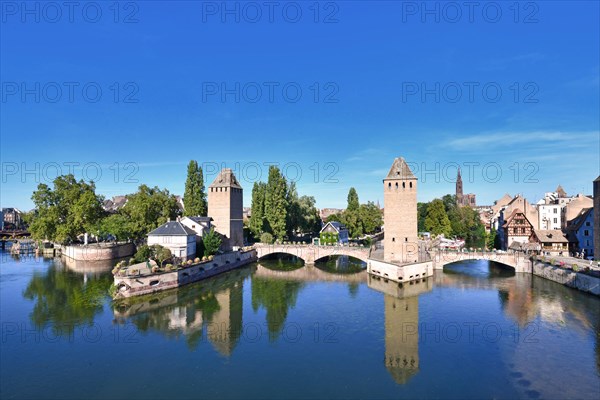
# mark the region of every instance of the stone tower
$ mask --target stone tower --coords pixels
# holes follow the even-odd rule
[[[395,159],[387,177],[383,180],[384,186],[384,261],[403,264],[418,262],[417,211],[417,179],[408,166],[404,159],[400,157]]]
[[[234,247],[239,246],[243,246],[243,190],[236,178],[231,169],[225,167],[218,175],[209,187],[208,194],[208,216],[213,217],[213,224],[217,232],[225,236],[222,247],[225,250],[230,250]]]
[[[456,188],[455,192],[456,198],[456,202],[459,206],[463,204],[463,183],[461,175],[460,168],[458,168],[456,183]]]
[[[597,177],[593,183],[593,225],[594,247],[594,256],[595,260],[600,260],[600,176]]]

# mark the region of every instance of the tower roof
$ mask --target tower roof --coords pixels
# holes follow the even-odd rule
[[[560,184],[559,184],[556,190],[556,194],[557,193],[559,197],[567,197],[566,193]]]
[[[235,188],[242,189],[241,185],[238,182],[233,172],[230,168],[223,168],[209,187],[231,187]]]
[[[410,169],[403,157],[400,157],[395,159],[387,176],[385,179],[417,179]]]

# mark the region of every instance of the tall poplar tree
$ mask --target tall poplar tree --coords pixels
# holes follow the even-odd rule
[[[265,201],[265,216],[274,236],[279,240],[283,240],[286,234],[287,210],[287,184],[285,179],[277,166],[270,166],[268,180],[266,188]]]
[[[184,216],[205,216],[207,213],[207,203],[202,169],[195,160],[191,160],[188,165],[187,170],[187,177],[185,185],[185,190],[183,199],[184,205]]]
[[[252,194],[251,215],[249,221],[249,228],[257,240],[265,230],[265,204],[266,184],[262,182],[255,182],[253,187]]]

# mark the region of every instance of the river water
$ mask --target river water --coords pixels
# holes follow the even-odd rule
[[[0,266],[1,352],[1,398],[270,398],[557,398],[600,398],[600,299],[527,274],[519,274],[487,261],[456,262],[427,280],[401,285],[369,278],[361,267],[340,258],[316,267],[285,260],[269,260],[192,285],[154,296],[114,302],[107,295],[113,278],[107,268],[33,257],[15,258],[3,252]]]

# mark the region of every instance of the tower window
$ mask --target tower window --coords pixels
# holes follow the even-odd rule
[[[398,184],[396,181],[395,186],[395,188],[398,189]]]
[[[388,187],[391,191],[392,184],[390,183],[392,182],[388,183]]]
[[[414,187],[413,186],[411,181],[409,184],[410,188]]]
[[[405,242],[408,242],[408,238],[406,236],[405,238]]]
[[[402,183],[402,184],[403,189],[404,188],[406,187],[405,182]]]
[[[395,242],[395,238],[396,237],[392,238],[392,242]]]

